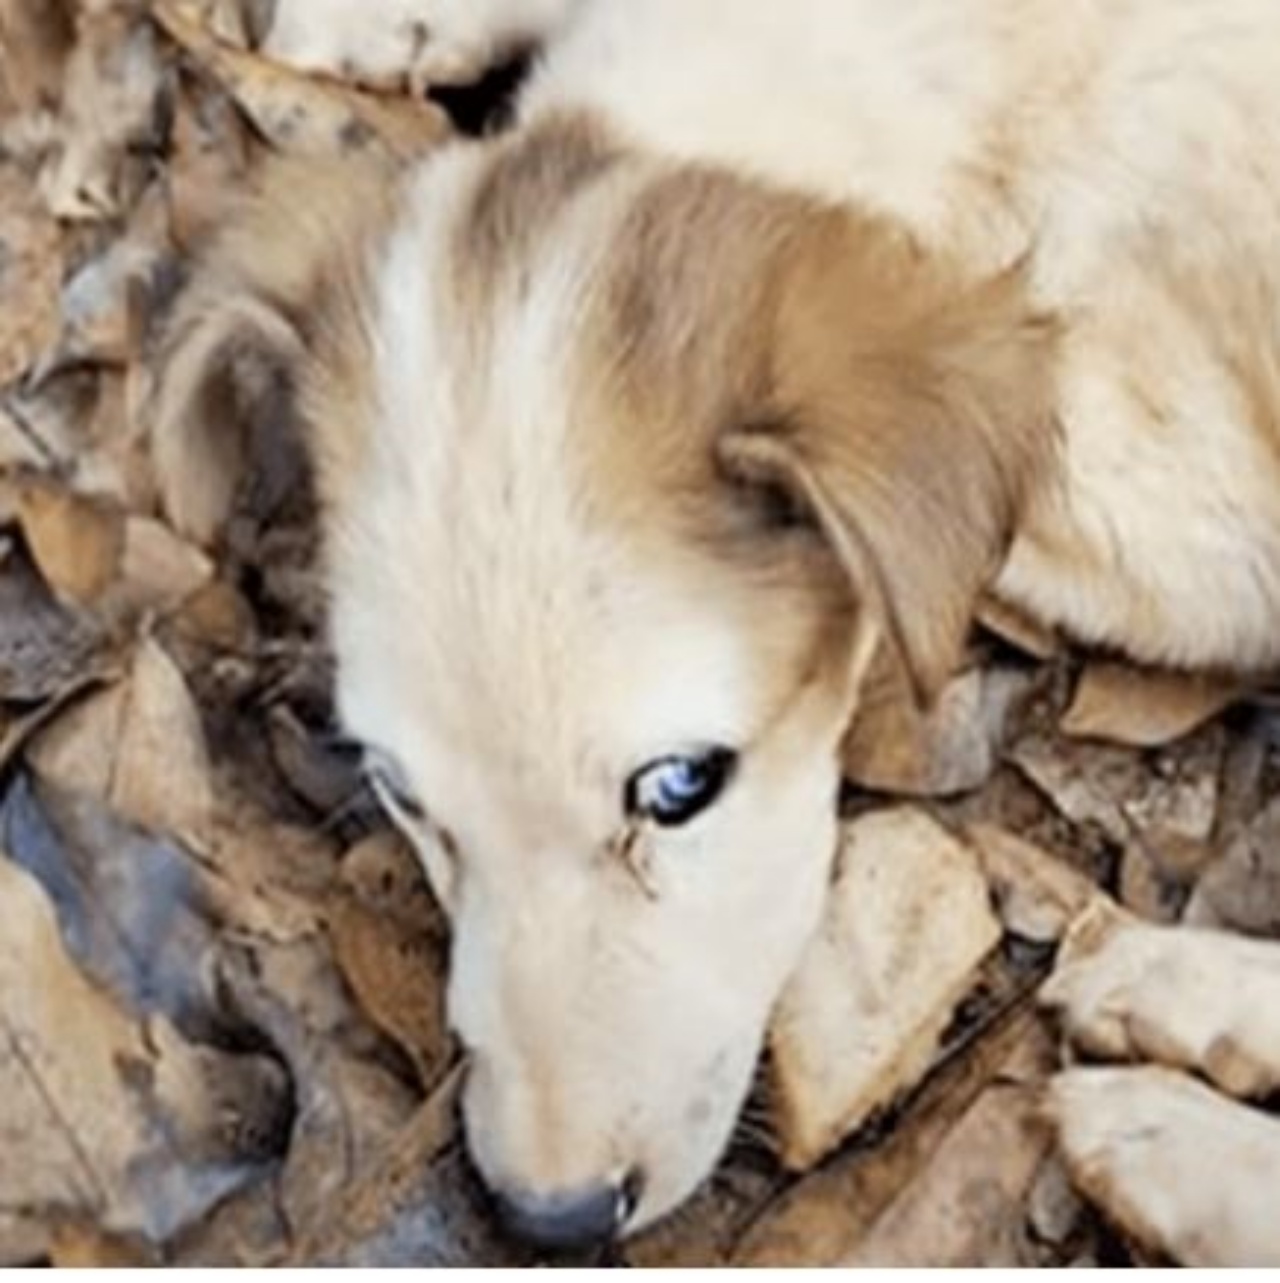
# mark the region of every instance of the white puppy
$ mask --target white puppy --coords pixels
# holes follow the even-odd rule
[[[216,413],[246,361],[283,376],[309,429],[324,517],[341,710],[454,917],[450,1015],[473,1057],[465,1111],[473,1155],[518,1227],[545,1243],[580,1241],[644,1226],[686,1198],[716,1162],[748,1085],[771,1009],[816,926],[834,850],[841,745],[849,733],[885,733],[948,677],[980,592],[989,587],[1036,619],[1150,661],[1251,670],[1280,657],[1280,10],[1268,0],[584,0],[550,37],[509,137],[450,147],[408,173],[286,170],[217,247],[188,303],[161,407],[157,447],[172,512],[206,536],[225,515],[237,454]],[[422,55],[475,43],[476,7],[428,3]],[[561,8],[531,4],[522,35]]]

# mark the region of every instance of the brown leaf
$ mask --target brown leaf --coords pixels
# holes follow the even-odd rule
[[[36,468],[63,477],[79,476],[85,461],[85,450],[93,438],[93,427],[99,408],[101,381],[94,371],[72,367],[38,382],[28,379],[8,390],[2,397],[3,412],[22,440],[23,454],[32,460]],[[91,485],[82,488],[98,491],[103,487]]]
[[[1181,918],[1191,890],[1192,879],[1173,867],[1155,850],[1138,839],[1129,843],[1121,857],[1117,891],[1120,902],[1127,908],[1149,921],[1172,924]],[[1211,858],[1207,846],[1201,846],[1196,864],[1206,863]]]
[[[1050,1142],[1048,1130],[1038,1115],[1039,1090],[1025,1083],[997,1082],[988,1088],[940,1144],[917,1180],[891,1205],[853,1251],[838,1263],[844,1268],[935,1268],[1014,1267],[1030,1264],[1024,1230],[1025,1204]]]
[[[653,1227],[623,1244],[623,1258],[629,1267],[644,1269],[707,1268],[728,1265],[742,1236],[768,1207],[775,1196],[784,1177],[778,1171],[776,1163],[731,1157],[691,1199]]]
[[[131,1239],[107,1233],[86,1219],[67,1221],[57,1220],[48,1248],[51,1266],[56,1269],[137,1268],[155,1267],[161,1264],[160,1255],[154,1246],[136,1237]]]
[[[131,208],[147,177],[147,144],[157,140],[164,75],[154,30],[138,0],[103,0],[76,6],[76,44],[67,64],[57,128],[58,148],[40,175],[40,189],[50,210],[60,219],[75,222],[98,222],[118,217]]]
[[[68,0],[8,0],[0,9],[0,120],[9,113],[22,114],[56,107],[60,97],[66,61],[74,42],[74,19]]]
[[[149,830],[178,837],[202,847],[208,842],[212,827],[213,797],[209,763],[199,715],[181,673],[157,641],[145,637],[138,646],[124,680],[85,701],[37,736],[27,755],[39,778],[101,801],[127,821]]]
[[[225,776],[219,780],[217,811],[200,853],[209,878],[209,889],[223,918],[245,934],[263,942],[292,944],[318,936],[324,927],[324,907],[332,888],[338,853],[333,840],[324,833],[275,821],[257,806],[236,795]]]
[[[297,1110],[279,1193],[284,1216],[296,1237],[311,1237],[327,1225],[350,1189],[373,1173],[414,1116],[416,1094],[372,1052],[371,1031],[363,1024],[318,934],[279,944],[255,940],[241,948],[225,950],[220,958],[218,982],[230,1005],[247,1025],[262,1031],[288,1063]]]
[[[89,606],[95,603],[118,577],[125,544],[125,516],[115,505],[78,494],[36,478],[20,486],[18,496],[18,515],[28,547],[42,576],[60,599],[74,605]]]
[[[214,575],[214,565],[203,551],[175,534],[170,527],[154,518],[131,516],[125,522],[119,579],[113,599],[117,606],[126,606],[131,612],[144,611],[166,613],[176,610],[211,583]]]
[[[267,1098],[278,1108],[280,1082],[272,1065],[259,1059],[232,1057],[187,1043],[162,1016],[137,1023],[80,975],[65,953],[54,912],[37,880],[6,858],[0,858],[0,900],[5,906],[5,931],[0,934],[0,1133],[4,1134],[5,1162],[0,1165],[0,1206],[25,1209],[17,1219],[30,1229],[47,1209],[89,1213],[108,1232],[164,1239],[256,1173],[252,1164],[240,1161],[225,1124],[228,1105]]]
[[[531,1254],[495,1232],[473,1180],[469,1179],[457,1145],[457,1107],[462,1075],[458,1070],[443,1081],[361,1179],[339,1193],[291,1254],[290,1264],[365,1266],[423,1266],[529,1264]]]
[[[1010,712],[1030,687],[1030,677],[1009,668],[974,669],[952,680],[925,718],[904,720],[902,736],[892,735],[878,725],[867,735],[855,738],[845,749],[844,767],[847,777],[866,789],[925,797],[949,797],[981,788],[995,768]]]
[[[101,670],[105,663],[103,638],[85,616],[57,602],[23,550],[0,539],[0,701],[31,704],[60,697],[69,689],[83,687],[87,673]]]
[[[866,815],[847,828],[825,920],[779,1006],[770,1036],[784,1162],[797,1170],[812,1165],[879,1109],[919,1081],[928,1068],[957,1003],[974,984],[979,965],[1000,939],[1000,928],[990,908],[986,883],[972,854],[922,811],[905,808]]]
[[[58,299],[63,267],[63,251],[58,227],[31,190],[30,182],[11,165],[0,164],[0,257],[5,269],[0,274],[0,387],[11,382],[24,373],[55,340],[59,324]]]
[[[447,946],[444,924],[425,885],[415,857],[398,837],[386,831],[367,839],[345,856],[340,877],[347,892],[335,898],[328,915],[335,957],[350,988],[369,1018],[408,1054],[425,1089],[438,1081],[452,1048],[445,1027],[444,994]]]
[[[1208,727],[1202,732],[1150,756],[1119,748],[1066,741],[1035,735],[1020,741],[1009,754],[1014,763],[1072,824],[1098,826],[1118,846],[1139,835],[1150,845],[1204,844],[1211,838],[1216,812],[1225,735],[1220,727]]]
[[[1143,669],[1119,663],[1099,662],[1090,665],[1083,674],[1071,706],[1060,723],[1064,734],[1135,747],[1161,747],[1179,740],[1226,710],[1241,697],[1246,688],[1238,681],[1167,671]]]
[[[1101,894],[1095,884],[1064,861],[1017,836],[992,824],[973,824],[966,829],[966,838],[977,853],[994,894],[996,906],[1006,931],[1038,945],[1059,942],[1071,924],[1096,896]]]
[[[946,1064],[925,1085],[894,1128],[877,1144],[852,1147],[797,1184],[759,1219],[739,1245],[732,1263],[750,1267],[819,1267],[835,1265],[853,1253],[881,1216],[929,1168],[943,1140],[986,1089],[1010,1065],[1039,1060],[1045,1045],[1043,1032],[1023,1001],[985,1035]]]
[[[59,461],[46,442],[31,432],[28,424],[24,422],[22,417],[0,399],[0,468],[16,473],[32,471],[56,466]]]
[[[186,600],[170,621],[173,630],[181,645],[209,648],[220,651],[244,651],[250,648],[256,633],[256,621],[252,609],[239,592],[225,581],[215,579]]]
[[[59,293],[61,329],[56,343],[35,368],[33,379],[43,380],[65,368],[86,365],[124,366],[139,356],[148,300],[168,263],[171,250],[167,207],[162,190],[153,184],[133,212],[124,235],[109,240],[102,251],[80,265]]]
[[[1185,920],[1189,923],[1233,930],[1255,935],[1280,939],[1280,801],[1274,801],[1233,838],[1220,858],[1204,874],[1186,907]]]

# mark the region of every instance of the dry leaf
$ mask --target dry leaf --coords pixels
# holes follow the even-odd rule
[[[823,925],[781,1001],[770,1036],[784,1162],[797,1170],[812,1165],[874,1113],[917,1082],[927,1070],[958,1001],[972,988],[978,967],[1000,938],[1000,927],[990,908],[986,883],[972,853],[920,810],[902,809],[869,814],[847,827]]]
[[[4,400],[0,397],[0,469],[16,474],[56,467],[60,461],[45,442],[32,433],[22,417],[4,404]]]
[[[375,1171],[415,1114],[416,1098],[405,1082],[372,1054],[371,1031],[363,1025],[318,934],[275,946],[255,941],[239,949],[227,948],[220,957],[218,983],[232,1009],[251,1026],[261,1031],[286,1060],[293,1081],[296,1112],[279,1193],[283,1213],[295,1237],[312,1237],[325,1225],[352,1188]]]
[[[1051,1139],[1039,1114],[1039,1086],[1002,1081],[989,1087],[936,1149],[922,1175],[892,1204],[850,1255],[838,1262],[842,1268],[936,1268],[1015,1267],[1028,1264],[1024,1233],[1025,1205]]]
[[[164,73],[154,29],[143,11],[144,6],[131,0],[106,0],[77,7],[76,44],[66,67],[57,132],[58,149],[40,176],[40,189],[51,212],[63,220],[96,222],[117,217],[129,210],[147,175],[146,144],[158,138]]]
[[[34,360],[55,340],[59,324],[58,300],[63,268],[62,243],[58,228],[32,191],[29,181],[12,166],[0,163],[0,274],[0,387],[23,375]]]
[[[756,1267],[832,1266],[853,1253],[881,1216],[930,1168],[935,1152],[980,1096],[1010,1066],[1038,1062],[1046,1047],[1044,1031],[1022,1001],[984,1034],[947,1062],[925,1083],[895,1126],[874,1143],[851,1147],[785,1192],[748,1230],[733,1257],[733,1264]]]
[[[1235,930],[1258,936],[1280,939],[1280,800],[1270,804],[1233,838],[1220,858],[1205,872],[1186,907],[1185,920],[1191,924]]]
[[[1028,1228],[1034,1240],[1050,1248],[1065,1249],[1072,1238],[1078,1235],[1085,1212],[1085,1205],[1073,1187],[1068,1173],[1059,1153],[1055,1150],[1044,1161],[1027,1196],[1027,1216]]]
[[[20,115],[55,108],[61,96],[66,60],[74,42],[74,18],[68,0],[8,0],[0,9],[0,119],[11,113]]]
[[[83,1218],[60,1223],[55,1226],[48,1249],[49,1263],[54,1269],[141,1268],[156,1267],[161,1264],[160,1254],[154,1246],[137,1237],[129,1238],[107,1233]]]
[[[887,734],[876,727],[847,746],[843,757],[846,776],[865,789],[913,796],[948,797],[981,788],[996,767],[1007,721],[1016,702],[1026,694],[1031,678],[1012,669],[971,670],[950,682],[926,718],[909,720],[910,734],[904,737]]]
[[[1032,943],[1048,945],[1059,941],[1072,923],[1100,892],[1093,882],[1059,858],[1001,828],[987,823],[968,826],[965,836],[978,855],[993,892],[997,909],[1006,931]]]
[[[1245,688],[1237,681],[1167,671],[1149,670],[1116,663],[1099,662],[1087,667],[1078,685],[1072,705],[1062,719],[1061,728],[1068,735],[1134,747],[1160,747],[1177,741],[1219,715],[1239,699]]]
[[[622,1259],[630,1268],[649,1269],[708,1268],[728,1265],[742,1236],[779,1194],[784,1179],[775,1162],[739,1158],[726,1161],[691,1199],[652,1228],[623,1243]]]
[[[5,1162],[0,1165],[0,1207],[25,1209],[16,1219],[30,1223],[50,1209],[91,1214],[106,1231],[163,1240],[259,1172],[237,1152],[238,1127],[228,1128],[228,1109],[279,1112],[282,1084],[274,1065],[257,1058],[234,1057],[188,1044],[162,1016],[137,1024],[77,972],[64,950],[53,910],[37,880],[7,859],[0,857],[0,901],[5,905],[5,930],[0,936],[0,1131],[4,1135]]]
[[[345,746],[334,747],[331,733],[326,737],[308,726],[287,703],[273,705],[269,712],[269,734],[274,760],[290,790],[320,815],[329,816],[340,813],[365,787],[358,753]]]
[[[336,960],[357,1001],[372,1021],[408,1054],[425,1089],[438,1081],[451,1050],[444,1020],[444,980],[447,961],[447,944],[444,924],[425,885],[415,857],[398,837],[386,831],[356,846],[344,859],[340,877],[347,892],[336,898],[329,910],[329,924]]]
[[[1118,899],[1126,908],[1148,921],[1171,924],[1181,919],[1191,891],[1193,879],[1161,858],[1160,854],[1140,841],[1131,841],[1121,856],[1117,891]],[[1194,864],[1199,867],[1210,859],[1210,851],[1203,846]]]
[[[201,0],[201,22],[219,40],[236,48],[247,49],[253,44],[251,29],[251,15],[247,10],[248,0]],[[270,0],[273,9],[280,0]]]
[[[40,779],[99,800],[130,822],[149,830],[205,845],[212,829],[213,797],[208,758],[199,715],[181,674],[159,643],[147,637],[139,644],[123,681],[89,698],[37,736],[29,751],[29,760]]]
[[[1125,904],[1157,921],[1172,921],[1178,916],[1197,874],[1212,857],[1226,739],[1225,729],[1215,724],[1164,749],[1143,754],[1107,746],[1057,741],[1036,735],[1018,744],[1011,756],[1017,765],[1074,825],[1099,827],[1109,841],[1123,850],[1120,884]]]
[[[23,550],[0,540],[0,660],[0,700],[13,703],[32,704],[59,697],[69,689],[83,687],[86,675],[101,670],[104,664],[101,634],[83,615],[57,602]]]
[[[324,907],[333,884],[338,855],[333,839],[321,832],[274,821],[259,808],[236,794],[224,775],[217,786],[218,807],[200,853],[209,880],[208,887],[221,916],[241,932],[260,941],[286,945],[315,938],[323,931]]]
[[[216,1004],[206,988],[206,966],[217,942],[216,925],[209,920],[198,868],[180,848],[129,827],[93,800],[36,784],[20,774],[8,789],[0,806],[0,843],[16,863],[38,878],[54,897],[66,946],[82,972],[112,993],[121,1006],[137,1014],[164,1014],[189,1034],[207,1035],[219,1025]]]
[[[215,567],[204,552],[175,534],[170,527],[151,517],[129,516],[125,522],[119,580],[114,600],[134,611],[145,610],[164,613],[175,610],[212,583]]]
[[[34,453],[37,468],[60,477],[68,477],[80,473],[87,443],[92,440],[92,428],[99,404],[100,380],[94,371],[74,367],[35,384],[29,379],[3,393],[3,409],[22,438],[27,451]],[[85,489],[99,490],[96,485]]]
[[[118,577],[125,541],[125,516],[115,505],[77,494],[39,479],[20,485],[18,497],[18,515],[29,550],[44,579],[60,599],[73,605],[88,606],[97,601]]]
[[[256,621],[252,609],[239,592],[225,581],[214,580],[187,599],[170,621],[174,632],[181,645],[206,647],[221,651],[246,651],[251,648],[256,634]]]
[[[413,1266],[418,1268],[469,1265],[531,1264],[531,1254],[494,1231],[456,1141],[458,1100],[463,1075],[457,1071],[442,1082],[362,1178],[340,1193],[293,1253],[289,1263],[376,1267]]]
[[[161,188],[152,186],[134,211],[124,236],[111,240],[103,251],[80,265],[63,286],[60,297],[61,330],[56,343],[33,369],[28,379],[36,384],[67,368],[90,365],[124,366],[138,357],[149,299],[168,264],[171,251],[167,207]]]
[[[1064,817],[1076,825],[1097,825],[1112,842],[1122,846],[1138,835],[1150,846],[1174,848],[1183,843],[1200,848],[1211,839],[1216,813],[1224,738],[1220,727],[1213,727],[1150,758],[1125,749],[1058,741],[1035,735],[1020,741],[1009,755],[1026,777],[1049,797]]]

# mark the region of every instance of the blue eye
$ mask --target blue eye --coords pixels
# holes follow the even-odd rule
[[[687,823],[717,800],[730,780],[737,764],[737,755],[728,748],[712,748],[701,753],[685,756],[672,756],[653,762],[634,774],[626,784],[625,805],[629,816],[651,821],[661,827],[676,827]]]

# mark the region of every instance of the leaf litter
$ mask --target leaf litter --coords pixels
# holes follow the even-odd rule
[[[158,516],[142,417],[165,313],[203,239],[271,155],[420,157],[452,134],[446,113],[420,95],[413,65],[351,83],[289,63],[290,40],[271,38],[271,5],[215,0],[12,0],[0,16],[0,934],[0,1264],[525,1264],[534,1256],[497,1233],[464,1155],[455,1109],[462,1068],[442,1016],[448,929],[411,855],[378,814],[333,727],[309,505],[296,503],[298,464],[279,448],[237,506],[228,544],[214,557]],[[767,1062],[729,1154],[703,1191],[666,1223],[613,1253],[627,1264],[1082,1264],[1143,1254],[1078,1198],[1034,1106],[1060,1058],[1032,1003],[1059,940],[1110,894],[1137,920],[1207,924],[1261,936],[1280,935],[1277,793],[1280,737],[1267,685],[1191,679],[1100,660],[1083,666],[1059,641],[993,602],[981,612],[988,633],[935,712],[899,742],[870,742],[849,760],[854,778],[840,864],[824,928],[779,1010]]]

